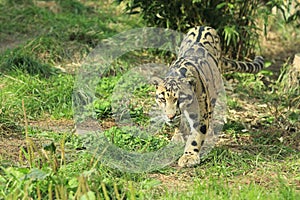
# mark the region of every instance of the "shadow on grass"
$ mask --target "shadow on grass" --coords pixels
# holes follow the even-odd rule
[[[53,67],[52,67],[48,64],[43,63],[39,60],[28,54],[15,52],[8,52],[2,57],[1,61],[2,60],[0,67],[0,72],[6,74],[15,73],[13,72],[20,71],[24,73],[28,73],[30,75],[38,75],[41,77],[46,78],[59,72],[59,70]]]

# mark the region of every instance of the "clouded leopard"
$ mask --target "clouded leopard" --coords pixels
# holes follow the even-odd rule
[[[200,163],[200,150],[203,145],[210,126],[211,120],[214,113],[214,109],[218,96],[218,92],[219,85],[222,81],[221,72],[235,71],[251,73],[255,73],[261,70],[264,65],[264,61],[262,57],[258,56],[251,62],[234,61],[223,57],[220,45],[220,39],[215,29],[205,26],[192,28],[186,35],[182,41],[179,49],[178,58],[171,64],[167,74],[163,79],[156,79],[154,83],[156,87],[156,101],[159,107],[162,111],[165,119],[167,123],[171,124],[177,122],[180,118],[180,126],[173,136],[172,140],[176,141],[185,142],[184,152],[177,164],[182,167],[189,167]]]

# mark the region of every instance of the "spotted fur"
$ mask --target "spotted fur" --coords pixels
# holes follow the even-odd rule
[[[179,49],[178,58],[172,63],[168,72],[164,79],[159,79],[155,81],[156,89],[156,101],[163,112],[167,123],[171,124],[180,121],[179,129],[176,130],[172,140],[181,142],[185,142],[184,153],[178,162],[180,167],[197,165],[200,161],[199,153],[209,129],[216,100],[218,96],[220,85],[222,82],[221,72],[235,71],[253,73],[257,72],[263,68],[263,58],[259,56],[255,58],[253,62],[247,62],[235,61],[222,57],[222,53],[220,45],[220,39],[215,29],[205,26],[197,27],[191,29],[184,38]]]

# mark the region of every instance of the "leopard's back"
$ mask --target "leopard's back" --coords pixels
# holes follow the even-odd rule
[[[194,77],[200,81],[199,87],[196,87],[196,95],[198,95],[198,100],[200,105],[204,98],[200,99],[199,95],[206,96],[207,100],[206,99],[207,104],[206,108],[203,108],[203,103],[200,109],[204,112],[211,113],[213,112],[214,103],[218,97],[219,93],[219,89],[223,87],[222,84],[223,84],[221,75],[222,53],[221,49],[220,40],[216,30],[210,27],[205,26],[191,28],[182,41],[180,46],[179,51],[178,57],[188,61],[188,71],[193,74],[198,74]],[[178,68],[182,68],[182,65],[177,65]],[[207,94],[203,94],[204,91]],[[208,115],[210,119],[210,115],[208,114]]]
[[[188,52],[192,49],[195,48],[195,45],[200,47],[200,46],[206,49],[216,60],[218,62],[220,61],[222,54],[220,43],[220,39],[215,29],[212,28],[207,26],[200,26],[202,27],[197,27],[190,29],[188,33],[186,35],[181,43],[179,50],[179,53],[178,57],[187,57]]]
[[[191,50],[193,46],[200,45],[206,49],[214,58],[221,72],[225,73],[232,72],[255,73],[259,72],[264,66],[264,59],[260,56],[256,56],[252,62],[239,61],[230,59],[223,56],[220,42],[220,38],[216,30],[210,27],[206,26],[199,26],[201,27],[196,27],[189,30],[182,42],[180,47],[178,57],[187,57]]]

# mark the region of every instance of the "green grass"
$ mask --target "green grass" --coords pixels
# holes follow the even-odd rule
[[[287,77],[288,64],[277,82],[269,71],[265,71],[257,75],[230,75],[238,82],[233,85],[234,91],[228,94],[229,117],[219,144],[207,155],[202,160],[200,165],[194,168],[179,168],[173,165],[147,173],[135,173],[123,172],[105,165],[95,149],[91,152],[87,151],[85,141],[64,127],[64,121],[72,121],[73,114],[72,105],[72,97],[76,66],[103,38],[107,38],[117,33],[144,25],[139,18],[130,18],[122,13],[119,8],[112,4],[95,1],[77,1],[73,0],[55,1],[64,12],[53,13],[47,7],[41,8],[34,5],[31,0],[15,1],[1,1],[0,2],[0,42],[7,46],[0,48],[0,199],[221,199],[299,199],[300,195],[299,110],[298,105],[299,88],[295,87],[288,91],[284,90]],[[128,81],[122,79],[123,75],[137,63],[161,61],[163,56],[144,50],[127,54],[115,61],[97,85],[96,92],[97,99],[93,104],[99,123],[103,126],[107,123],[112,123],[112,104],[116,103],[123,96],[113,95],[116,85],[121,89],[134,88],[130,91],[134,97],[128,107],[135,126],[131,127],[126,125],[118,127],[110,125],[105,129],[105,136],[115,145],[126,150],[149,153],[165,146],[170,132],[166,127],[161,134],[155,134],[148,137],[136,137],[136,130],[147,125],[149,118],[149,109],[153,101],[153,87],[138,81],[141,77],[133,77]],[[31,126],[31,122],[45,121],[62,127],[60,131],[50,130],[46,127]]]
[[[44,117],[48,115],[52,116],[54,118],[71,118],[73,114],[72,111],[71,97],[73,84],[74,80],[72,76],[68,75],[58,75],[52,76],[46,79],[40,78],[38,75],[32,76],[25,73],[17,72],[15,75],[4,75],[0,78],[5,87],[2,89],[0,99],[4,106],[2,112],[6,114],[15,119],[19,119],[19,120],[23,118],[22,102],[23,100],[25,106],[27,115],[29,119],[35,119],[40,117]]]

